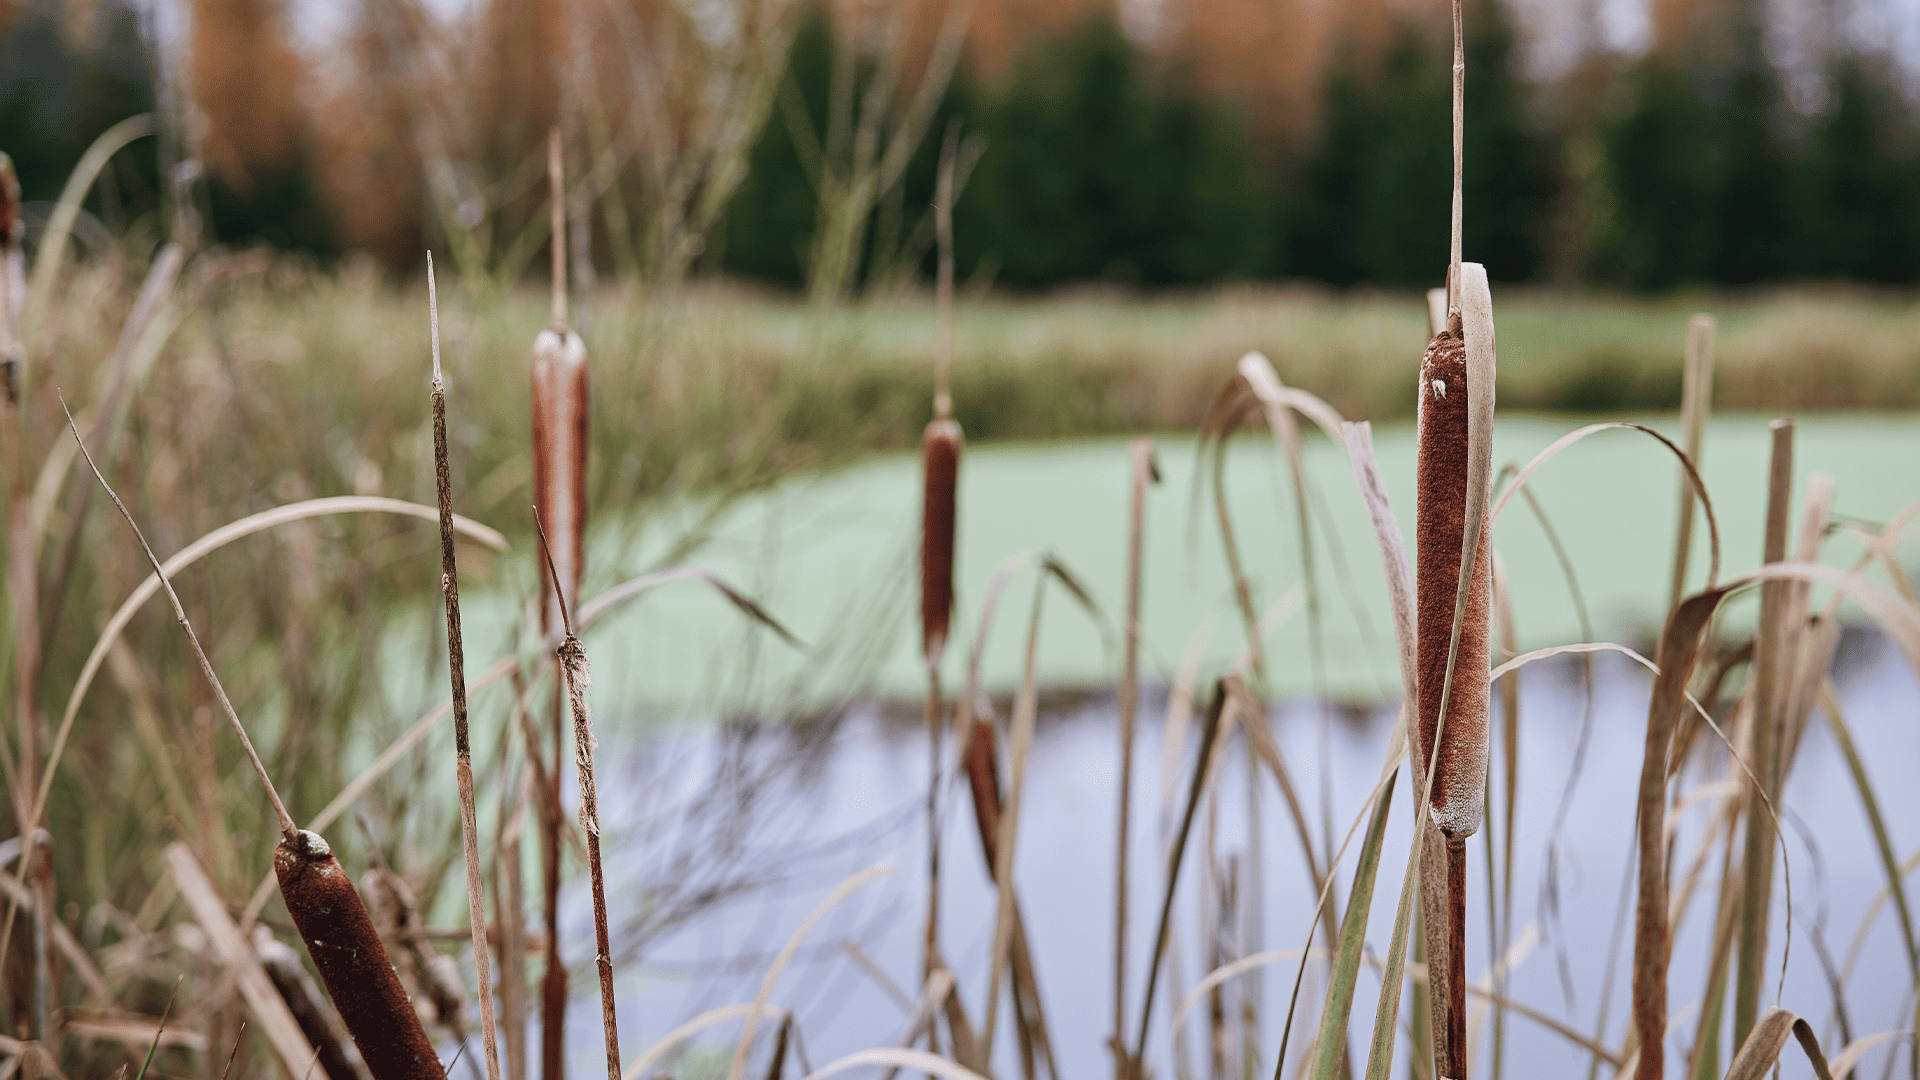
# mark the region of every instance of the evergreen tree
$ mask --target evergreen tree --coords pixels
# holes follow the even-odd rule
[[[815,181],[795,144],[796,133],[803,142],[823,138],[827,124],[830,86],[836,43],[833,29],[822,6],[810,3],[802,11],[789,49],[787,74],[779,92],[781,98],[749,157],[747,177],[737,191],[724,218],[725,239],[724,266],[733,273],[789,284],[802,284],[818,206]]]
[[[1919,239],[1910,195],[1919,179],[1909,144],[1911,119],[1896,87],[1862,56],[1842,56],[1833,64],[1831,106],[1814,123],[1798,161],[1791,272],[1815,277],[1838,277],[1887,282],[1913,280],[1920,265],[1914,246]]]
[[[1523,112],[1526,93],[1512,26],[1503,0],[1486,0],[1472,8],[1468,21],[1463,179],[1464,215],[1463,257],[1484,264],[1495,281],[1518,281],[1533,277],[1543,268],[1541,253],[1555,192],[1551,150]]]
[[[1656,290],[1706,278],[1711,271],[1723,221],[1719,208],[1721,170],[1712,116],[1695,83],[1660,56],[1648,56],[1633,66],[1625,76],[1626,105],[1603,129],[1612,214],[1596,244],[1601,273],[1643,290]]]
[[[1765,53],[1763,19],[1756,0],[1736,0],[1730,29],[1734,53],[1724,96],[1716,109],[1721,125],[1721,174],[1718,187],[1719,242],[1709,271],[1717,281],[1747,283],[1776,276],[1784,269],[1787,250],[1789,160],[1781,139],[1782,101],[1778,75]]]

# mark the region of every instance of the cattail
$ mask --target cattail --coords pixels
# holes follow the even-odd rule
[[[936,664],[945,647],[950,627],[954,597],[954,571],[957,477],[962,447],[962,433],[958,423],[942,417],[929,423],[923,436],[921,451],[924,497],[920,563],[921,575],[921,614],[923,655],[929,664]]]
[[[283,899],[335,1006],[375,1079],[428,1078],[443,1080],[445,1075],[354,884],[323,838],[311,831],[303,831],[277,845],[274,863]]]
[[[552,575],[542,575],[541,632],[546,639],[563,630],[565,608],[576,605],[584,566],[584,535],[587,516],[586,479],[589,439],[589,400],[586,356],[582,339],[568,327],[564,213],[564,183],[559,132],[555,129],[549,137],[549,177],[552,194],[552,321],[535,337],[532,367],[532,421],[534,497],[542,521],[550,526]],[[543,884],[547,947],[542,993],[542,1074],[550,1080],[564,1075],[567,977],[558,949],[559,814],[549,813],[543,835]],[[554,768],[546,800],[557,809],[565,727],[557,675],[551,751]]]
[[[587,512],[586,477],[589,425],[588,371],[584,346],[578,334],[564,328],[542,330],[536,338],[533,353],[532,433],[534,456],[534,490],[543,521],[552,525],[553,557],[568,607],[576,606],[584,562],[584,535]],[[542,576],[542,633],[549,636],[561,628],[560,607],[552,582]]]
[[[1419,746],[1423,761],[1434,761],[1430,787],[1433,818],[1449,839],[1470,837],[1481,825],[1487,760],[1489,692],[1487,680],[1491,599],[1490,549],[1484,512],[1450,688],[1446,687],[1467,513],[1469,401],[1465,344],[1456,315],[1453,327],[1432,339],[1422,362],[1419,391],[1416,479],[1417,631]],[[1446,693],[1444,737],[1436,760],[1433,745]]]

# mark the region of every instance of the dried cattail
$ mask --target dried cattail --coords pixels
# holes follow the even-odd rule
[[[278,844],[274,862],[282,897],[335,1006],[375,1079],[428,1078],[443,1080],[445,1073],[406,995],[387,952],[352,881],[323,838],[308,830]]]
[[[1447,684],[1467,512],[1469,401],[1466,346],[1457,315],[1452,327],[1432,340],[1422,361],[1419,390],[1416,478],[1417,638],[1420,754],[1434,763],[1430,797],[1435,824],[1450,838],[1464,838],[1477,831],[1482,819],[1487,761],[1489,688],[1487,680],[1491,599],[1490,554],[1484,510],[1450,688]],[[1434,739],[1445,693],[1445,731],[1435,760]]]
[[[962,445],[962,431],[956,422],[941,417],[929,423],[925,431],[921,449],[924,497],[921,554],[921,614],[924,656],[929,664],[936,663],[946,644],[951,620],[954,594],[953,575],[955,547],[957,476]]]
[[[553,557],[567,606],[576,606],[584,561],[584,535],[587,516],[586,472],[588,459],[589,409],[587,358],[580,336],[563,328],[541,330],[534,343],[532,419],[534,494],[543,522],[552,526]],[[553,592],[552,582],[542,575],[542,633],[548,636],[561,629],[560,605]]]

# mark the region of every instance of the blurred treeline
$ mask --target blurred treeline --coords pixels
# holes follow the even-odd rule
[[[1450,178],[1449,29],[1442,1],[1161,0],[1155,26],[1122,25],[1111,1],[746,0],[723,9],[663,0],[482,0],[457,17],[412,0],[357,0],[325,56],[303,56],[277,0],[181,0],[189,28],[168,51],[127,0],[0,0],[0,146],[15,157],[29,200],[50,200],[92,136],[120,117],[155,107],[173,118],[159,152],[125,153],[89,205],[111,233],[158,237],[171,189],[154,163],[194,159],[204,183],[182,185],[215,240],[296,248],[326,258],[357,248],[404,272],[428,244],[448,246],[466,275],[506,282],[538,268],[545,240],[543,131],[560,123],[576,178],[568,200],[579,270],[648,279],[721,272],[837,295],[914,280],[932,270],[931,202],[947,133],[963,186],[954,216],[961,279],[1027,289],[1086,280],[1160,286],[1281,277],[1335,282],[1431,282],[1445,261]],[[1609,283],[1650,291],[1690,283],[1824,277],[1906,283],[1920,278],[1920,118],[1895,58],[1848,43],[1835,17],[1792,71],[1770,58],[1764,0],[1658,0],[1653,47],[1629,57],[1589,44],[1553,79],[1529,79],[1513,14],[1502,0],[1468,2],[1465,250],[1503,280]]]

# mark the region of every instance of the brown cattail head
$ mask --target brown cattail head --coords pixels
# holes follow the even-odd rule
[[[994,873],[997,865],[997,844],[1000,827],[1001,800],[996,761],[996,731],[991,721],[976,716],[969,736],[964,763],[974,806],[977,826],[990,875]]]
[[[1423,765],[1433,758],[1434,737],[1439,723],[1457,602],[1469,489],[1469,402],[1466,345],[1457,313],[1449,329],[1433,338],[1422,361],[1419,388],[1416,481],[1418,744]],[[1490,548],[1483,505],[1480,536],[1459,637],[1440,750],[1431,780],[1431,804],[1436,824],[1449,838],[1470,836],[1481,824],[1488,750],[1490,575]]]
[[[963,435],[957,422],[939,417],[928,425],[923,436],[922,451],[924,505],[920,564],[923,657],[930,665],[937,663],[948,638],[954,595],[953,575],[955,544],[957,477]]]
[[[322,837],[308,830],[278,844],[274,862],[283,899],[335,1006],[375,1080],[444,1080],[444,1071],[401,984],[391,960],[354,885]]]
[[[558,333],[550,329],[541,331],[534,345],[532,413],[535,503],[550,537],[556,573],[570,608],[576,606],[584,562],[584,535],[587,517],[586,475],[588,459],[589,419],[588,371],[584,346],[577,332]],[[561,613],[551,580],[542,574],[542,635],[561,630]]]
[[[23,220],[21,214],[21,193],[17,175],[10,157],[0,151],[0,252],[10,251],[19,245],[23,232]]]

